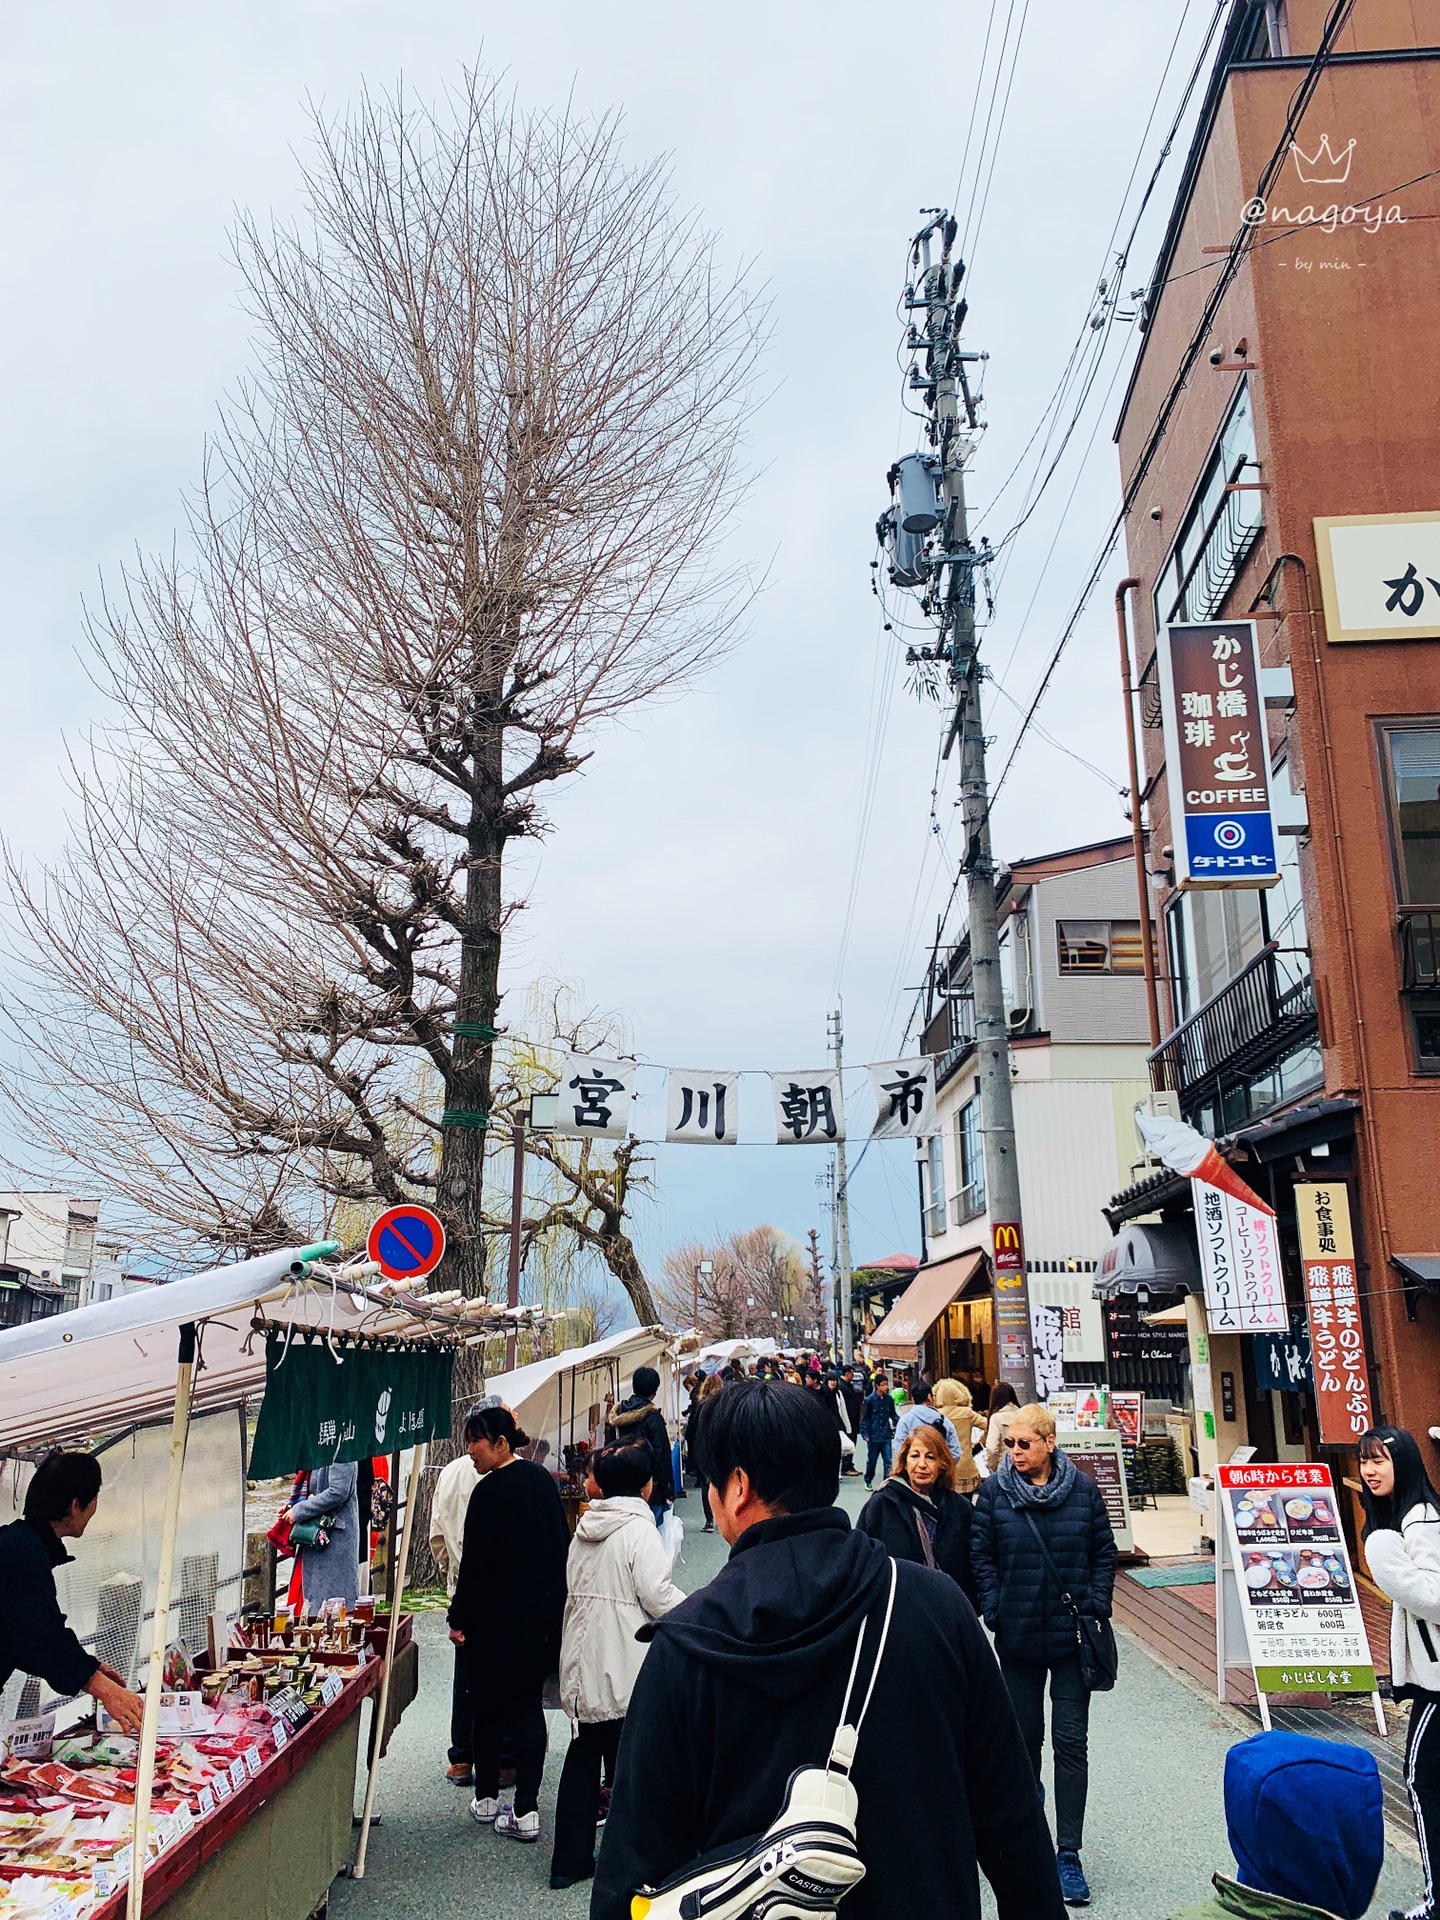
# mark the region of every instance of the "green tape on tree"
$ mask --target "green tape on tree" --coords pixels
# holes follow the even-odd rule
[[[453,1027],[454,1036],[475,1038],[484,1041],[493,1041],[498,1037],[497,1030],[492,1026],[482,1023],[457,1023]]]
[[[456,1109],[447,1109],[442,1112],[441,1123],[442,1128],[453,1127],[461,1127],[476,1130],[485,1130],[489,1124],[489,1115],[476,1111]]]

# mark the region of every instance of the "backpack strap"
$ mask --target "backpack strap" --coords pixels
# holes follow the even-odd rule
[[[850,1713],[867,1630],[874,1608],[869,1609],[861,1622],[838,1725],[826,1766],[827,1771],[834,1771],[848,1777],[854,1759],[859,1733],[873,1694],[888,1640],[897,1585],[897,1563],[891,1558],[889,1587],[879,1636],[863,1701],[852,1723]]]

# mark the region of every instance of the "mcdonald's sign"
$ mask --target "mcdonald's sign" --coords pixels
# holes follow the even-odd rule
[[[993,1225],[993,1265],[996,1273],[1023,1273],[1024,1266],[1021,1230],[1019,1223],[1004,1223],[998,1222]]]

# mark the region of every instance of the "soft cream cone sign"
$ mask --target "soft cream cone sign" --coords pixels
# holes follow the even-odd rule
[[[1229,1167],[1212,1140],[1187,1124],[1170,1117],[1139,1113],[1135,1119],[1148,1146],[1171,1170],[1192,1180],[1198,1246],[1210,1331],[1240,1333],[1288,1331],[1289,1322],[1273,1210]]]

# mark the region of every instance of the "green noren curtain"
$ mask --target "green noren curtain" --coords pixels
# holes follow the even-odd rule
[[[453,1352],[445,1347],[354,1344],[337,1339],[333,1348],[322,1339],[272,1333],[267,1336],[265,1389],[249,1471],[256,1480],[392,1453],[451,1433]]]

